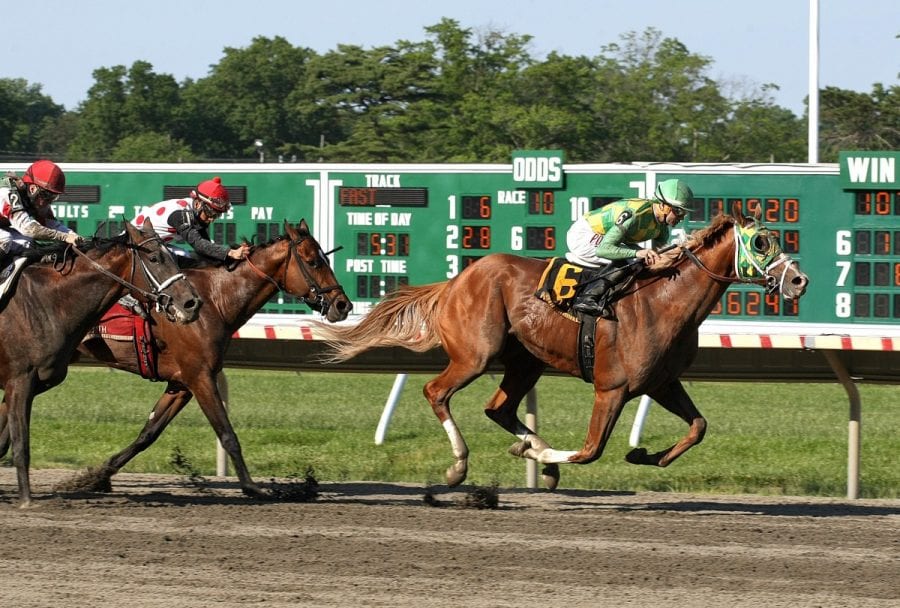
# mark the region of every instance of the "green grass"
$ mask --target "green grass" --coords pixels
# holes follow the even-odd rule
[[[686,387],[710,424],[705,441],[666,469],[632,466],[623,461],[637,402],[628,403],[602,458],[589,466],[563,465],[560,487],[628,491],[642,490],[835,496],[846,495],[848,401],[839,384],[694,382]],[[391,374],[307,373],[232,370],[228,372],[231,416],[253,476],[261,482],[273,476],[301,476],[311,465],[319,481],[374,480],[440,484],[452,457],[448,440],[420,392],[431,375],[410,376],[382,447],[374,445],[374,432],[395,376]],[[134,439],[165,385],[143,381],[131,375],[106,369],[74,367],[65,383],[35,400],[32,437],[33,467],[79,468],[98,464]],[[468,484],[522,487],[525,483],[525,462],[506,453],[514,438],[483,416],[482,407],[499,381],[486,375],[453,398],[453,413],[470,447]],[[896,386],[859,385],[862,398],[861,496],[900,498],[900,470],[897,466],[900,420]],[[539,430],[556,449],[579,449],[583,441],[592,404],[592,388],[574,378],[546,377],[538,384]],[[132,461],[125,471],[174,473],[169,459],[178,448],[201,474],[212,475],[215,470],[215,436],[199,409],[193,401],[154,445]],[[641,443],[653,452],[669,446],[685,433],[687,426],[657,406],[652,409]]]

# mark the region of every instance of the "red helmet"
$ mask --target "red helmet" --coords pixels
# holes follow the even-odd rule
[[[215,177],[210,180],[204,181],[197,186],[196,194],[199,199],[217,213],[225,213],[230,207],[228,191],[221,183],[221,177]]]
[[[21,180],[27,184],[33,184],[43,189],[51,192],[55,194],[63,194],[66,182],[64,173],[56,164],[48,160],[38,160],[27,168]]]

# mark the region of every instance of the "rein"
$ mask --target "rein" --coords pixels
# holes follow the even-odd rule
[[[134,277],[134,268],[138,260],[145,277],[153,287],[152,291],[147,291],[109,271],[76,247],[72,246],[69,249],[92,265],[96,271],[124,286],[129,290],[137,293],[153,303],[158,311],[163,312],[168,307],[171,297],[162,292],[178,280],[187,279],[183,273],[177,273],[161,282],[147,269],[146,265],[136,252],[144,243],[153,239],[152,237],[136,244],[125,244],[132,253],[132,269],[131,276]]]

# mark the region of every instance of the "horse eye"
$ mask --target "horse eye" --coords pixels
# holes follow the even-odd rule
[[[159,263],[159,259],[157,255],[152,253],[149,257],[149,261],[154,264],[158,264]]]
[[[763,234],[758,234],[753,237],[752,242],[752,246],[754,250],[758,253],[764,253],[768,251],[769,247],[769,241]]]

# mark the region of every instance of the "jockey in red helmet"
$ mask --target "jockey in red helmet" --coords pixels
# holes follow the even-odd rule
[[[222,246],[211,241],[208,232],[209,225],[220,215],[228,212],[230,208],[229,195],[218,176],[200,183],[190,195],[190,199],[173,199],[157,203],[141,210],[132,223],[139,227],[147,221],[151,223],[157,233],[170,247],[176,254],[187,255],[185,250],[171,246],[172,242],[189,244],[200,256],[221,261],[244,259],[249,251],[249,245],[245,243],[233,248]]]
[[[58,165],[48,160],[38,160],[29,166],[21,178],[12,173],[7,174],[0,182],[0,254],[19,255],[32,246],[33,240],[57,240],[76,245],[82,241],[82,237],[55,218],[50,204],[56,201],[65,189],[65,175]]]

